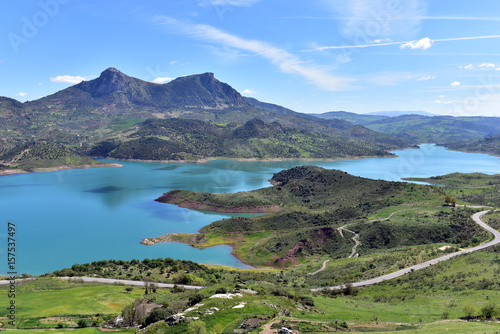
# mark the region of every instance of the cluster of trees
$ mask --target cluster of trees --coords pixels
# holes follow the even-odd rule
[[[122,278],[138,280],[152,279],[151,273],[156,273],[155,280],[161,280],[165,281],[164,277],[158,274],[167,273],[176,274],[175,283],[180,284],[196,284],[200,278],[208,282],[215,281],[221,277],[219,270],[209,268],[203,265],[187,260],[176,260],[169,258],[165,258],[149,259],[147,258],[141,261],[134,259],[130,261],[124,260],[107,260],[95,261],[91,263],[80,264],[76,264],[69,268],[65,268],[46,275],[58,277],[66,276],[73,277],[95,275],[102,277],[107,277]],[[166,281],[173,281],[171,279]]]
[[[480,309],[471,304],[467,304],[463,306],[462,310],[466,319],[473,319],[478,317],[484,319],[490,319],[495,317],[500,314],[500,308],[494,301],[489,301],[483,305]]]

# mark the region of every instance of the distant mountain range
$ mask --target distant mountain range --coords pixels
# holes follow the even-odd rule
[[[429,116],[431,117],[436,115],[425,111],[418,110],[416,111],[377,111],[368,113],[365,115],[373,115],[384,116],[395,117],[405,115],[414,115]]]
[[[336,112],[329,112],[321,114],[316,114],[316,117],[331,120],[335,119],[348,121],[353,124],[357,124],[362,125],[372,130],[388,134],[392,134],[405,139],[413,143],[431,143],[446,144],[479,139],[490,136],[500,134],[500,117],[485,117],[481,116],[469,117],[435,116],[415,115],[402,115],[393,117],[370,114],[358,114],[342,111]]]
[[[142,127],[141,123],[147,120],[176,118],[200,120],[214,125],[237,124],[241,125],[256,118],[268,123],[277,122],[287,129],[295,129],[328,136],[338,143],[343,142],[352,143],[355,147],[362,146],[369,150],[388,150],[410,146],[409,142],[396,136],[379,133],[343,120],[322,120],[310,115],[300,113],[275,105],[244,97],[230,86],[216,79],[213,73],[207,73],[182,77],[165,84],[156,84],[128,76],[114,68],[108,68],[96,79],[80,83],[43,98],[23,103],[7,98],[0,98],[0,119],[5,120],[0,126],[0,136],[3,144],[0,148],[0,153],[4,153],[21,142],[28,140],[50,140],[77,148],[82,147],[86,149],[90,146],[103,142],[119,140],[125,142],[130,140],[129,135],[136,135],[135,130]]]

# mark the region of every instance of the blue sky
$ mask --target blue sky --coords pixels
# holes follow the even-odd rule
[[[106,68],[114,67],[129,75],[145,80],[162,83],[179,76],[210,72],[245,95],[307,113],[340,110],[362,113],[391,110],[423,110],[438,114],[500,116],[500,1],[482,0],[471,1],[463,0],[312,0],[308,1],[284,0],[153,0],[134,1],[58,0],[21,1],[5,0],[0,3],[0,95],[24,101],[46,96],[80,81],[95,78]]]

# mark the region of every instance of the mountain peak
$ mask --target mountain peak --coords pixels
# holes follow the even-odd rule
[[[94,97],[100,97],[111,93],[118,92],[123,92],[129,87],[131,82],[131,78],[121,72],[114,67],[110,67],[101,73],[97,79],[92,80],[88,82],[83,82],[79,84],[79,88],[90,93]]]
[[[206,73],[191,75],[178,78],[168,83],[167,87],[175,93],[172,100],[180,104],[192,106],[206,107],[214,109],[223,109],[229,106],[247,107],[252,106],[237,91],[227,84],[216,79],[214,73],[210,72]]]
[[[110,67],[108,68],[104,71],[101,74],[101,75],[107,72],[112,73],[117,73],[124,74],[118,70],[117,69],[113,67]]]

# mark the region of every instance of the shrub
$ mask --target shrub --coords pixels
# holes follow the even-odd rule
[[[489,302],[481,308],[481,317],[484,318],[488,319],[492,318],[497,314],[498,310],[498,308],[495,303],[491,302]]]
[[[218,294],[225,294],[227,293],[227,289],[224,287],[219,287],[216,291],[215,293]]]

